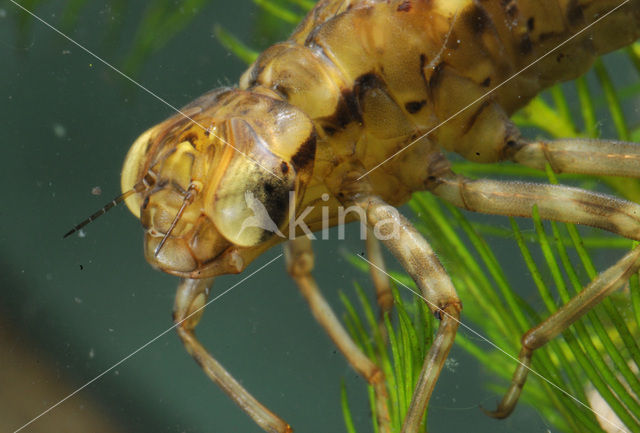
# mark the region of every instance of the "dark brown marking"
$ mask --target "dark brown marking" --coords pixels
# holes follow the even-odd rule
[[[526,141],[522,139],[519,129],[512,123],[506,123],[505,134],[503,140],[504,145],[500,152],[502,159],[510,159],[520,150],[527,145]]]
[[[337,129],[332,126],[328,125],[322,125],[322,128],[327,135],[329,136],[333,136],[337,131]]]
[[[353,94],[352,89],[342,90],[342,96],[338,103],[334,112],[332,115],[326,117],[321,123],[325,131],[329,135],[334,135],[337,131],[345,128],[349,123],[353,121],[353,112],[358,116],[359,109],[357,107],[357,102]]]
[[[279,227],[281,227],[287,218],[289,210],[289,196],[290,188],[287,184],[280,181],[281,180],[270,178],[273,179],[264,183],[262,192],[261,190],[255,191],[255,196],[260,197],[271,220]],[[274,235],[271,231],[264,230],[261,237],[261,241],[264,241]]]
[[[289,100],[289,92],[287,88],[281,84],[277,83],[273,86],[273,90],[280,94],[285,100]]]
[[[502,5],[506,15],[512,20],[516,19],[518,15],[519,10],[517,4],[515,0],[502,0]]]
[[[433,89],[437,88],[440,84],[443,76],[444,67],[447,63],[441,62],[435,66],[432,74],[430,78],[428,83],[430,88]]]
[[[316,142],[316,136],[315,132],[312,132],[305,142],[301,145],[297,152],[292,156],[291,161],[293,163],[295,170],[299,172],[313,162],[315,158]]]
[[[369,91],[375,89],[385,89],[384,81],[376,73],[368,73],[360,76],[354,82],[353,89],[342,89],[342,97],[334,113],[326,118],[322,121],[323,128],[328,135],[333,135],[337,129],[343,129],[349,124],[354,121],[360,124],[363,123],[362,110],[360,102],[364,94]]]
[[[155,176],[152,176],[148,171],[143,178],[142,180],[144,184],[147,189],[152,188],[154,185],[155,187],[156,180]]]
[[[151,139],[150,138],[147,142],[145,152],[145,154],[149,153],[149,151],[153,143],[153,140]]]
[[[584,12],[582,6],[578,0],[571,0],[568,5],[566,13],[568,22],[572,26],[576,26],[585,22]]]
[[[520,54],[523,55],[527,55],[531,53],[533,49],[533,45],[530,37],[528,33],[523,35],[520,41],[519,48]]]
[[[251,69],[248,82],[248,87],[252,87],[258,84],[258,79],[264,68],[264,67],[265,66],[260,63],[256,62],[252,68]]]
[[[380,90],[388,94],[384,80],[377,73],[366,73],[357,78],[354,84],[352,94],[355,98],[350,101],[349,109],[351,110],[352,117],[360,123],[363,121],[362,114],[362,101],[366,93],[375,90]]]
[[[535,26],[535,19],[534,17],[530,17],[527,21],[527,28],[529,32],[532,32],[534,30]]]
[[[590,225],[604,229],[615,233],[620,228],[612,220],[613,216],[626,213],[617,208],[615,203],[608,205],[601,203],[595,204],[588,200],[576,199],[571,200],[586,213],[592,215],[598,216],[601,221],[598,225],[587,222],[584,225]]]
[[[488,77],[482,81],[481,85],[484,87],[489,87],[491,84],[491,77]]]
[[[338,123],[342,129],[343,128],[354,120],[361,124],[363,120],[361,108],[360,108],[358,99],[357,90],[358,83],[357,79],[354,88],[342,92],[342,104],[340,104],[340,109],[336,112]]]
[[[182,141],[189,141],[192,147],[196,148],[195,142],[196,144],[197,140],[197,134],[190,132],[184,136]]]
[[[264,191],[265,191],[267,195],[272,195],[275,189],[276,189],[276,185],[268,182],[264,184]]]
[[[427,63],[427,58],[425,54],[421,52],[420,57],[420,73],[423,80],[426,86],[430,85],[425,75],[425,66]]]
[[[283,174],[287,174],[289,170],[289,168],[288,164],[284,161],[282,162],[281,163],[281,167],[280,167]]]
[[[375,89],[384,88],[384,83],[383,79],[374,73],[367,73],[362,75],[355,80],[354,87],[354,93],[360,96],[370,90]]]
[[[480,115],[485,109],[491,105],[490,101],[484,100],[478,108],[473,114],[473,115],[469,117],[465,125],[463,132],[463,134],[467,134],[473,127],[474,124],[477,120]],[[480,153],[476,153],[477,156]]]
[[[309,33],[305,39],[304,45],[311,48],[312,47],[316,47],[322,51],[323,51],[323,47],[318,44],[316,40],[316,37],[321,30],[323,29],[326,24],[326,21],[320,24],[316,25],[311,29]]]
[[[412,6],[411,2],[410,0],[406,0],[398,6],[397,11],[400,12],[407,12],[411,10]]]
[[[474,34],[481,34],[487,30],[491,25],[491,18],[483,7],[480,4],[474,3],[468,8],[468,12],[465,14],[465,18],[466,25],[473,29]]]
[[[422,100],[420,101],[414,101],[408,102],[405,104],[405,108],[410,114],[414,114],[421,110],[424,105],[426,104],[426,100]]]

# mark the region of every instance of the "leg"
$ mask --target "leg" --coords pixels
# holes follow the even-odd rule
[[[543,140],[530,142],[519,139],[512,148],[507,150],[507,158],[513,161],[529,167],[544,170],[547,162],[556,173],[573,173],[597,175],[636,177],[640,177],[640,145],[636,143],[596,139],[563,139],[559,140]]]
[[[186,349],[209,377],[214,382],[264,430],[271,433],[289,433],[293,431],[289,425],[262,405],[231,376],[222,365],[217,362],[204,348],[195,337],[194,330],[204,310],[197,311],[205,305],[212,279],[183,279],[180,283],[176,296],[173,315],[173,319],[177,326],[177,331],[184,344]]]
[[[632,239],[640,240],[640,205],[605,195],[565,186],[482,180],[475,181],[451,174],[435,181],[432,192],[455,205],[473,211],[494,214],[517,216],[531,216],[533,207],[538,206],[541,217],[571,223],[595,226]],[[640,248],[635,248],[615,264],[595,278],[586,288],[564,306],[539,325],[527,332],[522,339],[522,349],[519,356],[520,363],[513,377],[511,386],[496,411],[488,414],[502,418],[508,416],[514,408],[526,379],[533,351],[560,333],[625,281],[640,268]]]
[[[607,195],[587,191],[582,189],[558,185],[549,185],[532,183],[485,180],[472,180],[452,173],[432,181],[431,192],[458,207],[477,212],[499,215],[531,217],[533,206],[538,206],[540,216],[545,219],[591,226],[607,230],[630,239],[640,240],[640,205]]]
[[[369,195],[359,195],[354,200],[354,204],[365,210],[369,227],[374,228],[383,240],[384,244],[395,256],[416,282],[422,293],[422,297],[427,301],[431,310],[441,322],[438,332],[426,357],[402,429],[402,433],[415,433],[419,431],[421,421],[436,382],[453,343],[459,322],[461,304],[450,279],[429,245],[413,226],[393,208],[378,197]]]
[[[314,258],[310,239],[304,236],[288,242],[285,247],[285,255],[287,263],[287,270],[297,284],[310,306],[312,313],[354,369],[375,389],[377,405],[377,413],[379,424],[383,432],[389,432],[389,418],[387,404],[387,393],[383,372],[366,355],[355,343],[341,324],[330,306],[320,292],[311,274]]]
[[[518,357],[519,361],[510,386],[496,410],[492,412],[484,411],[489,415],[496,418],[506,418],[513,410],[517,402],[529,372],[533,351],[541,347],[554,338],[597,304],[614,290],[620,287],[634,273],[640,268],[640,247],[636,247],[615,264],[598,276],[578,294],[565,305],[541,323],[524,334],[522,338],[522,348]]]
[[[379,242],[371,229],[368,229],[366,243],[367,256],[374,265],[369,267],[370,273],[376,292],[376,297],[379,308],[380,317],[379,328],[382,336],[386,341],[386,330],[383,319],[385,314],[391,311],[393,304],[393,298],[389,283],[389,279],[384,270],[386,269]]]

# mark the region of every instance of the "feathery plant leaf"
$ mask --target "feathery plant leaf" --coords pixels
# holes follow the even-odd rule
[[[343,380],[341,383],[341,402],[344,419],[347,433],[356,433],[351,414],[351,411],[349,407],[348,398],[346,388]]]
[[[226,48],[233,53],[240,59],[249,65],[254,62],[258,56],[259,52],[250,48],[231,33],[227,31],[220,25],[216,24],[214,27],[214,33],[220,43]]]

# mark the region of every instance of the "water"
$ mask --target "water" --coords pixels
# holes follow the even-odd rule
[[[0,7],[0,82],[3,204],[2,208],[0,308],[4,340],[0,348],[0,430],[12,431],[170,327],[176,278],[152,270],[142,257],[140,225],[123,206],[82,230],[84,235],[61,240],[64,232],[119,193],[119,176],[123,158],[133,140],[145,129],[172,114],[172,110],[34,19],[20,15],[15,5],[4,1]],[[339,395],[341,379],[346,383],[358,431],[371,431],[364,382],[352,371],[310,315],[308,308],[284,270],[282,258],[208,307],[197,333],[203,343],[259,400],[286,419],[299,432],[344,431]],[[108,431],[149,432],[260,432],[253,422],[210,382],[183,349],[176,335],[171,331],[23,430],[33,432],[72,431]],[[149,58],[134,78],[177,107],[218,85],[234,83],[245,67],[212,37],[213,23],[221,23],[249,43],[262,43],[251,29],[257,20],[254,6],[246,0],[232,3],[212,2],[203,7],[191,25]],[[473,358],[454,348],[455,368],[444,372],[430,407],[430,432],[541,432],[550,427],[538,413],[521,405],[506,422],[485,417],[476,406],[492,407],[499,397],[484,388],[493,379]],[[129,48],[144,8],[139,3],[128,7],[125,15],[92,3],[69,28],[71,37],[118,67]],[[351,292],[354,279],[368,281],[345,261],[341,252],[359,252],[362,248],[353,229],[350,242],[317,242],[316,278],[331,304],[342,312],[336,288]],[[58,27],[64,21],[64,1],[53,1],[35,9],[42,18]],[[241,275],[218,278],[212,293],[219,293],[241,279]],[[277,247],[251,265],[244,276],[281,253]],[[3,385],[21,373],[27,376],[10,388]],[[122,25],[114,37],[108,34],[109,25]],[[42,377],[33,375],[43,367]]]

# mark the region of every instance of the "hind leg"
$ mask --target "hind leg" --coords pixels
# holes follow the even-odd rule
[[[514,410],[529,371],[533,352],[544,345],[566,329],[574,322],[596,305],[612,292],[626,282],[630,276],[640,268],[640,247],[636,247],[611,267],[597,276],[592,282],[560,309],[536,326],[525,333],[521,338],[522,348],[518,357],[519,364],[516,369],[510,386],[496,410],[491,412],[485,411],[489,415],[496,418],[505,418]]]
[[[511,142],[511,147],[506,150],[508,159],[523,165],[537,169],[544,170],[547,162],[555,173],[570,173],[613,176],[620,176],[640,178],[640,144],[613,140],[593,139],[560,139],[556,140],[543,140],[533,141],[519,140]]]
[[[421,296],[428,304],[430,309],[441,322],[436,335],[424,361],[402,429],[402,433],[414,433],[418,432],[431,395],[456,335],[462,306],[449,277],[428,243],[411,224],[407,219],[403,217],[392,207],[375,195],[362,194],[354,197],[352,203],[364,210],[368,224],[416,282],[421,291]]]
[[[588,225],[604,229],[631,239],[640,240],[640,205],[613,197],[567,186],[485,180],[472,180],[452,174],[436,179],[432,190],[434,194],[459,207],[473,211],[491,214],[531,217],[533,208],[537,205],[541,218],[577,224]],[[636,247],[616,263],[598,276],[574,298],[543,322],[526,333],[522,338],[522,349],[519,356],[520,363],[513,377],[511,386],[496,411],[489,414],[496,417],[506,417],[514,408],[526,379],[533,352],[560,333],[623,283],[640,268],[640,247]]]

